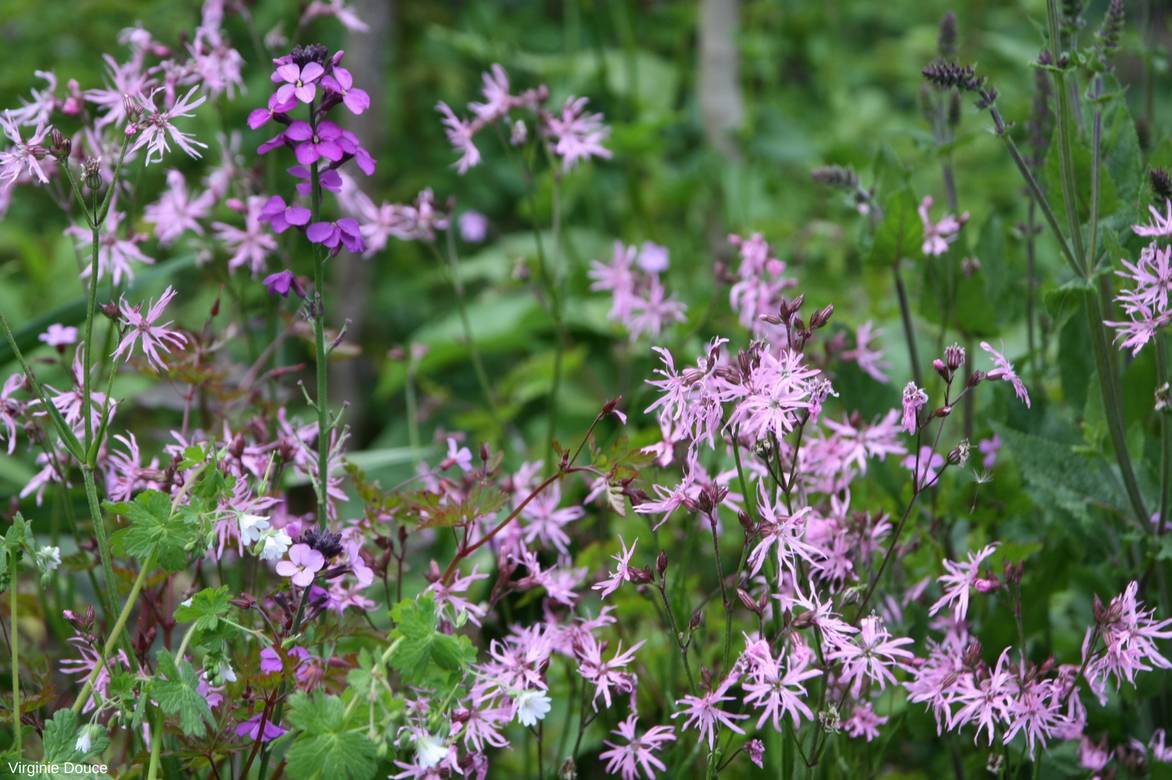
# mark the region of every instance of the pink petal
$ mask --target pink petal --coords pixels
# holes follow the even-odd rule
[[[314,81],[321,77],[324,72],[324,68],[317,62],[309,62],[300,70],[300,78],[303,83],[306,83]]]

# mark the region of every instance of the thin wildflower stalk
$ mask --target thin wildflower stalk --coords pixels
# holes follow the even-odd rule
[[[454,228],[450,219],[446,232],[446,259],[451,277],[465,342],[481,392],[486,402],[489,413],[495,426],[500,429],[501,420],[497,402],[489,381],[478,346],[475,339],[467,309],[465,291],[459,268],[459,262],[456,250]]]
[[[905,340],[910,362],[913,379],[918,387],[923,385],[922,377],[915,338],[914,325],[912,321],[911,312],[906,288],[899,267],[900,259],[896,258],[892,266],[893,277],[898,299]]]
[[[1160,418],[1161,448],[1159,515],[1156,530],[1157,537],[1161,536],[1168,516],[1169,498],[1172,491],[1172,423],[1169,419],[1169,409],[1158,409]],[[1157,392],[1165,393],[1169,380],[1165,338],[1161,332],[1157,332],[1154,344],[1157,380]]]
[[[147,575],[154,568],[155,556],[153,552],[143,564],[128,594],[111,633],[102,649],[98,662],[91,671],[82,689],[74,700],[71,710],[76,713],[80,712],[92,689],[97,676],[105,666],[119,637],[122,633],[139,595],[145,583]]]
[[[19,651],[18,604],[18,570],[16,562],[12,560],[11,564],[12,570],[9,590],[10,606],[10,634],[9,641],[11,652],[11,673],[13,732],[13,747],[15,755],[20,758],[22,751],[21,708],[21,697],[19,673],[20,666]]]
[[[329,252],[323,248],[314,253],[314,291],[313,324],[315,344],[316,397],[315,403],[318,419],[318,448],[317,503],[318,525],[324,529],[328,522],[328,475],[331,423],[329,415],[328,394],[328,358],[325,337],[325,262]],[[320,217],[322,194],[318,165],[310,165],[313,220],[317,221]]]
[[[1092,283],[1093,259],[1086,256],[1077,211],[1077,190],[1073,160],[1071,129],[1072,119],[1064,72],[1059,66],[1053,72],[1057,105],[1056,126],[1063,197],[1069,224],[1070,241],[1077,267],[1090,289],[1085,297],[1087,318],[1108,428],[1126,492],[1137,522],[1141,528],[1147,525],[1148,515],[1127,447],[1119,379],[1103,320],[1102,302]],[[1047,0],[1047,14],[1052,60],[1056,65],[1061,62],[1059,13],[1056,0]],[[1097,174],[1092,177],[1092,218],[1098,214],[1099,178]]]
[[[554,358],[553,376],[550,393],[546,461],[546,467],[549,468],[552,458],[558,418],[560,389],[564,370],[564,356],[567,346],[567,335],[564,323],[564,313],[563,309],[565,274],[561,244],[561,232],[560,177],[554,167],[554,178],[552,192],[553,213],[552,218],[552,239],[556,262],[550,283],[558,291],[553,303],[556,307],[557,337]]]
[[[157,777],[160,764],[161,754],[161,747],[163,740],[163,734],[162,721],[159,710],[156,706],[153,710],[151,741],[151,747],[147,775],[147,780],[153,780]]]

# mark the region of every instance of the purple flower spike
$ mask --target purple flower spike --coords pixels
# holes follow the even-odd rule
[[[284,232],[291,226],[303,226],[307,224],[311,216],[310,210],[304,207],[292,205],[287,206],[284,199],[277,195],[273,195],[263,206],[260,213],[260,221],[269,223],[274,231],[279,234]]]
[[[325,76],[322,80],[322,84],[331,91],[341,95],[343,104],[354,114],[359,115],[369,108],[371,102],[368,93],[361,89],[353,88],[353,77],[347,69],[340,67],[335,67],[332,74]]]
[[[324,69],[319,63],[311,61],[300,67],[291,62],[278,66],[273,76],[274,82],[285,82],[277,89],[275,96],[280,103],[289,103],[293,98],[307,104],[312,102],[316,94],[316,82],[324,73]]]
[[[285,270],[267,276],[263,282],[271,295],[280,295],[286,298],[291,290],[299,297],[306,298],[306,292],[301,283],[291,271]]]

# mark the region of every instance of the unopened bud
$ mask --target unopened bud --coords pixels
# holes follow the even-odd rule
[[[49,135],[50,141],[50,152],[59,160],[67,159],[71,151],[71,141],[55,128],[52,128]]]
[[[758,610],[757,603],[749,593],[739,587],[736,592],[738,599],[745,608],[756,614],[760,614]]]
[[[83,164],[83,182],[86,187],[91,190],[95,190],[99,188],[102,183],[100,161],[96,158],[87,158]]]
[[[1172,409],[1172,388],[1168,382],[1166,382],[1156,388],[1154,396],[1155,401],[1154,406],[1155,411],[1165,413]]]
[[[661,578],[663,577],[668,567],[668,557],[666,551],[661,550],[657,556],[656,561],[656,570]]]
[[[811,330],[816,330],[825,326],[830,320],[834,311],[834,307],[831,303],[813,314],[810,321],[810,326]]]
[[[701,625],[703,617],[701,610],[696,610],[690,618],[688,626],[689,630],[693,631]]]
[[[947,382],[951,381],[952,371],[948,368],[943,360],[938,358],[933,360],[932,365],[933,368],[939,376]]]
[[[966,439],[962,439],[948,454],[947,459],[949,464],[954,466],[958,465],[963,466],[967,463],[970,455],[970,442]]]

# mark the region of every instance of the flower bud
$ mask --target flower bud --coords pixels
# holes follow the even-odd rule
[[[64,160],[69,157],[72,147],[70,138],[65,137],[57,128],[52,128],[49,135],[50,141],[50,152],[59,160]]]
[[[948,453],[947,460],[950,465],[957,465],[964,466],[969,458],[970,454],[970,444],[968,440],[964,439],[954,448]]]
[[[756,602],[749,593],[739,587],[736,592],[738,599],[745,608],[754,613],[759,615],[760,613]]]
[[[703,617],[701,610],[696,610],[690,618],[688,626],[689,630],[693,631],[701,625]]]
[[[91,190],[97,190],[102,184],[100,160],[96,158],[87,158],[83,164],[83,182],[86,187]]]
[[[656,559],[656,571],[662,579],[668,567],[668,557],[666,551],[661,550]]]
[[[932,361],[932,366],[938,375],[947,382],[951,381],[952,372],[941,359],[937,358]]]

